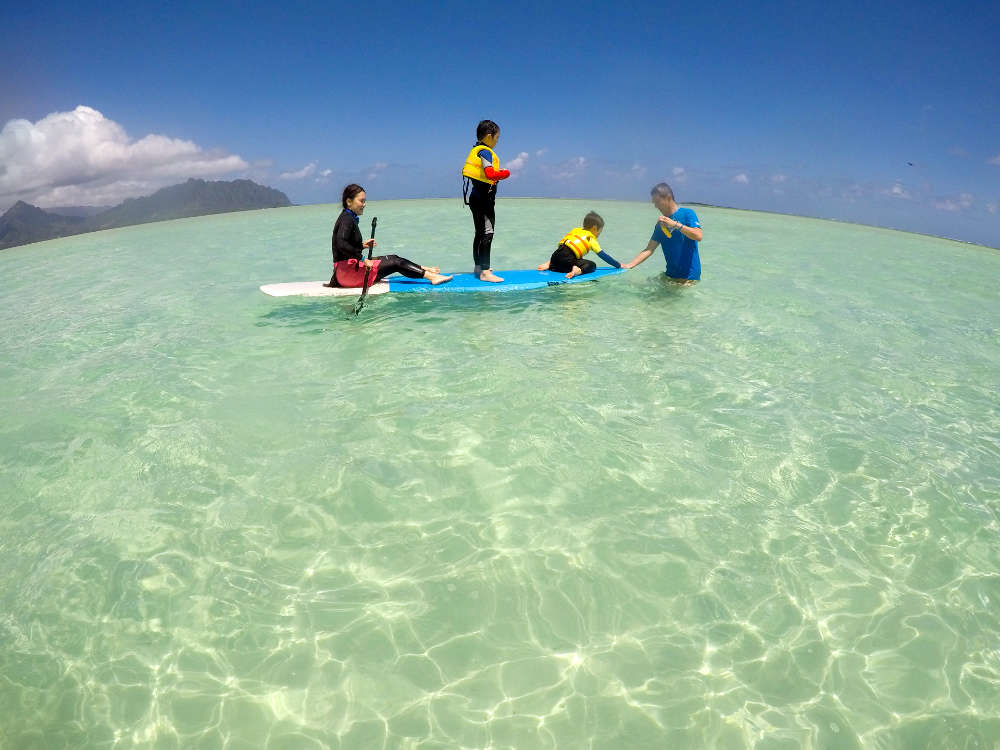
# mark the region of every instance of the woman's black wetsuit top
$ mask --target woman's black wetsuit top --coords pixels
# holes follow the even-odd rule
[[[331,237],[332,253],[334,263],[354,259],[360,262],[363,260],[364,241],[360,229],[357,215],[345,208],[336,220]],[[399,273],[410,278],[421,278],[425,275],[423,268],[409,260],[396,255],[375,256],[380,262],[375,280],[380,280],[393,273]],[[328,286],[337,286],[335,270]]]
[[[363,257],[363,238],[358,223],[358,217],[348,209],[344,209],[337,219],[334,226],[331,239],[333,260],[334,263],[353,258],[360,261]]]

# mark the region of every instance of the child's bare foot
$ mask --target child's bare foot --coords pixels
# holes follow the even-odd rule
[[[549,266],[549,262],[548,261],[544,263],[537,266],[537,270],[539,271],[543,271],[548,270]]]
[[[573,266],[570,272],[566,274],[566,279],[570,279],[582,273],[582,270],[577,266]]]
[[[480,280],[483,281],[495,283],[501,282],[505,279],[494,274],[491,269],[484,269],[479,277]]]
[[[421,266],[421,268],[425,271],[436,274],[440,274],[440,268],[436,266],[431,267]]]
[[[442,283],[452,280],[453,276],[451,275],[442,275],[438,273],[428,271],[424,276],[430,281],[432,285],[436,285]]]

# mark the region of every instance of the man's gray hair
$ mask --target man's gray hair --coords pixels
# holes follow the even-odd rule
[[[661,182],[653,187],[650,192],[651,196],[655,196],[672,200],[674,200],[674,195],[671,187],[666,182]]]

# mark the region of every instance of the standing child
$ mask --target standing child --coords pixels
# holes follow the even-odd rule
[[[621,264],[601,249],[597,239],[604,227],[604,219],[595,212],[591,211],[584,218],[582,227],[575,228],[563,237],[550,259],[536,268],[540,271],[547,270],[566,273],[567,280],[578,275],[592,273],[596,268],[596,263],[582,257],[591,250],[611,266],[620,268]]]
[[[499,158],[493,150],[499,138],[500,128],[491,120],[482,120],[477,127],[477,142],[470,151],[462,170],[463,180],[463,200],[470,208],[474,220],[475,232],[473,246],[474,275],[481,280],[491,282],[502,282],[502,278],[493,273],[490,263],[490,251],[494,233],[496,188],[497,182],[510,176],[509,170],[499,168]]]

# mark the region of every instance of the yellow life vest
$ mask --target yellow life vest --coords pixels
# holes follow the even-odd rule
[[[601,250],[596,238],[591,231],[579,227],[572,230],[560,240],[560,245],[565,245],[571,249],[578,258],[582,258],[588,251],[600,252]]]
[[[492,180],[487,177],[480,157],[479,152],[484,149],[490,153],[492,160],[492,167],[495,171],[499,171],[499,160],[497,154],[491,149],[481,143],[477,143],[470,151],[462,170],[463,176],[489,184],[496,184],[498,180]]]

